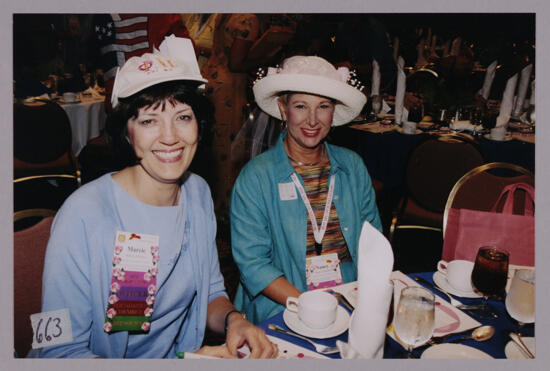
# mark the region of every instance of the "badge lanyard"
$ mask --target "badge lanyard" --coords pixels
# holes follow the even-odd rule
[[[326,231],[333,197],[334,189],[335,176],[334,174],[331,176],[328,193],[321,225],[320,229],[319,229],[315,215],[308,198],[304,188],[298,179],[294,172],[291,176],[292,180],[297,188],[303,201],[308,213],[312,226],[315,241],[317,245],[321,246],[323,237]],[[320,251],[317,252],[320,254]]]

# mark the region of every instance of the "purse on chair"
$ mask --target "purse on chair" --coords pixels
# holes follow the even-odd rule
[[[442,259],[448,261],[458,259],[474,261],[479,247],[491,245],[509,252],[510,264],[526,266],[534,266],[535,259],[534,246],[535,233],[534,208],[534,189],[531,185],[524,183],[514,183],[505,187],[490,211],[482,211],[466,209],[450,209],[445,234]],[[523,214],[513,214],[515,203],[518,199],[514,197],[516,192],[521,189],[525,192],[525,201]],[[500,205],[503,205],[502,210],[498,211]]]

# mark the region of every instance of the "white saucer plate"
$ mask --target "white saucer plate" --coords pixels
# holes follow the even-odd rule
[[[485,138],[489,140],[496,141],[509,141],[513,139],[512,135],[511,134],[507,134],[503,139],[498,139],[494,138],[489,134],[485,134],[484,137]]]
[[[436,271],[433,276],[433,280],[438,287],[451,294],[459,297],[470,298],[478,298],[483,296],[472,291],[465,291],[459,290],[451,286],[444,275],[440,271]]]
[[[323,339],[334,337],[340,335],[348,329],[350,316],[344,308],[338,306],[337,313],[337,317],[334,323],[327,328],[319,329],[313,329],[306,326],[299,318],[297,314],[286,309],[283,314],[283,318],[286,325],[293,331],[299,334],[310,338]]]
[[[67,104],[80,103],[81,101],[81,99],[79,98],[74,99],[76,100],[70,101],[65,101],[62,97],[61,99],[60,97],[59,102],[63,104]]]
[[[472,347],[461,344],[444,343],[432,346],[422,353],[421,359],[492,359],[493,357],[484,352]]]
[[[418,129],[418,128],[416,129],[414,134],[409,134],[404,132],[402,127],[398,127],[397,130],[400,133],[406,135],[417,135],[422,133],[422,130]]]
[[[506,345],[504,350],[505,354],[508,359],[527,359],[526,355],[521,351],[517,344],[513,341],[509,341]],[[536,356],[535,351],[535,337],[521,337],[524,343],[531,352]]]

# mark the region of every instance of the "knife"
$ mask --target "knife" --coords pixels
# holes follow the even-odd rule
[[[414,276],[413,278],[414,280],[423,284],[427,286],[444,294],[444,295],[448,296],[449,294],[441,289],[437,286],[424,279],[423,278],[418,276]]]

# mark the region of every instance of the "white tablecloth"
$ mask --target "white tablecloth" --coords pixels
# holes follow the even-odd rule
[[[66,112],[70,121],[72,132],[72,148],[75,155],[78,156],[83,147],[86,145],[89,140],[99,136],[101,131],[105,126],[105,119],[106,117],[104,103],[104,98],[94,99],[84,100],[78,103],[74,103],[60,104],[60,105]]]

